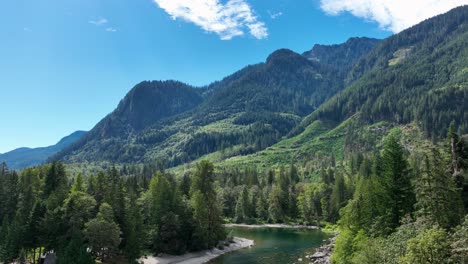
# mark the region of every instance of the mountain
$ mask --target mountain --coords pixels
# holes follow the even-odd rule
[[[331,65],[342,70],[339,71],[340,78],[347,77],[342,75],[348,74],[358,59],[361,59],[362,55],[370,53],[381,40],[372,38],[362,37],[353,37],[346,41],[345,43],[337,45],[323,45],[317,44],[309,51],[303,53],[303,55],[310,60],[319,62],[326,65]],[[358,50],[361,52],[354,52]]]
[[[98,160],[102,158],[108,160],[113,161],[119,156],[124,155],[131,155],[137,158],[144,150],[135,143],[135,136],[142,132],[146,128],[164,119],[187,111],[199,105],[203,101],[202,93],[204,89],[198,89],[180,82],[174,81],[144,81],[133,87],[127,95],[121,101],[115,110],[103,119],[85,136],[75,143],[56,154],[52,159],[65,156],[68,152],[76,152],[76,150],[86,155],[86,159],[91,160]]]
[[[374,48],[368,55],[357,62],[350,74],[356,81],[352,82],[349,86],[325,103],[303,122],[302,128],[316,120],[328,120],[341,122],[358,113],[369,123],[375,123],[381,121],[387,121],[399,124],[406,124],[412,122],[417,122],[428,136],[435,138],[440,138],[446,136],[446,129],[453,120],[462,133],[468,132],[468,105],[467,101],[468,89],[468,6],[463,6],[455,9],[446,14],[440,15],[425,21],[383,41]]]
[[[436,140],[443,137],[450,122],[454,121],[460,133],[468,133],[467,85],[468,81],[468,7],[464,6],[427,20],[387,39],[353,38],[340,45],[317,45],[302,55],[286,49],[276,50],[262,63],[251,65],[221,80],[204,87],[193,87],[173,81],[165,82],[144,82],[133,89],[110,115],[105,118],[82,139],[53,157],[69,163],[105,162],[122,163],[143,163],[161,160],[171,167],[205,158],[214,160],[223,166],[232,166],[261,164],[269,166],[330,156],[343,159],[347,152],[369,150],[394,126],[415,125],[426,136]],[[140,88],[145,96],[138,96]]]
[[[347,154],[373,152],[380,139],[395,127],[399,127],[404,133],[409,146],[414,144],[415,138],[429,138],[435,142],[445,138],[450,123],[454,122],[460,134],[468,133],[468,6],[464,6],[425,21],[378,43],[367,55],[359,59],[352,66],[346,78],[349,83],[345,88],[330,98],[304,119],[289,133],[287,138],[264,150],[250,155],[233,157],[217,164],[221,167],[239,167],[287,165],[293,162],[308,162],[312,160],[318,161],[332,157],[343,160]]]
[[[351,65],[370,51],[369,46],[376,45],[379,41],[362,38],[358,38],[341,45],[334,45],[327,48],[329,56],[349,58],[348,64],[331,64],[326,52],[320,52],[320,57],[324,62],[312,60],[305,56],[286,49],[277,50],[270,55],[265,62],[249,66],[221,80],[204,87],[196,88],[175,81],[157,82],[143,82],[132,89],[115,110],[101,121],[80,141],[56,155],[53,159],[61,159],[69,163],[96,162],[109,161],[119,163],[147,162],[155,160],[165,160],[168,166],[175,166],[198,158],[204,155],[223,150],[226,157],[256,152],[277,142],[325,101],[345,87],[345,77]]]
[[[50,146],[46,147],[34,148],[19,148],[3,154],[0,154],[0,162],[5,162],[12,169],[21,169],[27,167],[39,165],[45,162],[48,158],[52,156],[61,150],[69,146],[78,140],[84,135],[86,134],[86,131],[77,131],[61,139],[57,144]]]

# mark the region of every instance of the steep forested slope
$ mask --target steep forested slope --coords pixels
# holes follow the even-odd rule
[[[201,88],[193,88],[177,82],[144,82],[138,85],[125,97],[116,110],[96,125],[85,138],[55,157],[73,163],[93,161],[107,161],[120,163],[133,162],[146,162],[154,160],[165,160],[169,166],[177,165],[219,150],[226,150],[226,156],[252,153],[270,146],[279,140],[301,121],[303,117],[309,114],[328,98],[344,88],[346,73],[352,63],[368,53],[371,47],[379,41],[367,39],[355,39],[342,45],[334,45],[316,52],[324,62],[311,60],[306,57],[286,49],[279,50],[271,54],[264,63],[249,66],[222,80]],[[332,57],[349,57],[348,64],[331,64],[327,54]]]
[[[370,151],[375,148],[374,144],[388,132],[391,127],[412,124],[419,126],[426,136],[436,140],[444,137],[449,124],[453,121],[461,134],[468,133],[468,7],[459,7],[446,14],[435,17],[382,41],[367,55],[357,61],[353,66],[347,77],[349,84],[346,88],[329,99],[290,132],[289,137],[263,151],[251,155],[229,158],[218,166],[249,166],[256,164],[266,167],[300,161],[306,162],[318,157],[332,157],[344,158],[347,153],[354,152]],[[313,53],[308,53],[311,58],[318,57]]]
[[[105,159],[111,161],[116,161],[115,158],[121,155],[134,155],[137,159],[140,157],[141,149],[132,148],[132,137],[146,128],[165,118],[177,115],[194,108],[202,102],[202,95],[203,89],[198,89],[182,83],[174,81],[146,81],[138,84],[129,92],[114,111],[99,122],[87,135],[71,146],[58,153],[53,159],[60,159],[72,153],[78,156],[77,160],[96,160]]]
[[[382,42],[366,57],[359,61],[350,74],[352,78],[363,75],[343,91],[332,98],[311,115],[304,123],[302,128],[316,120],[331,120],[340,122],[359,112],[365,120],[372,123],[384,120],[399,123],[418,122],[429,136],[440,137],[445,135],[446,129],[451,121],[455,121],[461,132],[468,133],[468,105],[466,100],[468,93],[468,7],[460,7],[446,14],[435,17],[389,38]]]

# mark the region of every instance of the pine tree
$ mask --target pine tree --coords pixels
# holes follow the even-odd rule
[[[248,222],[249,220],[249,197],[247,189],[246,185],[245,187],[244,185],[238,197],[235,210],[236,217],[236,221],[237,223]]]
[[[345,180],[343,174],[339,173],[336,176],[331,195],[330,200],[330,217],[332,221],[332,222],[336,222],[338,219],[339,214],[339,210],[343,207],[346,201],[346,187]]]
[[[88,253],[86,245],[84,243],[83,238],[80,233],[74,233],[64,248],[61,248],[58,252],[57,260],[57,264],[94,264],[95,261],[92,256]]]
[[[146,240],[145,236],[146,232],[141,211],[141,206],[137,203],[137,199],[135,195],[131,195],[127,206],[126,207],[126,215],[125,213],[126,221],[125,228],[123,229],[124,235],[124,253],[128,261],[132,264],[136,263],[136,260],[141,256],[141,252],[145,244]]]
[[[419,208],[419,214],[424,216],[440,226],[446,228],[454,227],[458,224],[463,216],[463,206],[459,192],[456,189],[453,179],[449,173],[447,173],[445,164],[440,153],[437,149],[432,148],[429,154],[426,154],[420,176],[417,182],[416,190],[417,198],[417,208]]]
[[[269,196],[269,202],[268,200],[269,208],[268,206],[269,219],[273,222],[278,223],[282,223],[284,220],[285,214],[283,208],[283,201],[284,193],[281,188],[277,185],[275,185],[272,189]]]
[[[408,167],[408,163],[405,157],[403,148],[399,143],[399,138],[396,134],[391,134],[385,143],[382,156],[382,174],[385,191],[389,194],[390,200],[388,202],[387,207],[389,211],[389,222],[393,228],[398,226],[403,216],[412,212],[415,201],[414,189],[411,180],[411,176]]]
[[[268,219],[268,205],[267,200],[265,197],[265,196],[261,190],[258,195],[260,195],[259,196],[256,201],[256,206],[255,208],[257,217],[261,220],[264,221]]]
[[[84,192],[85,190],[84,186],[83,177],[81,173],[75,177],[73,185],[71,191],[74,192]]]
[[[205,249],[214,247],[219,241],[225,238],[225,233],[222,224],[221,213],[216,200],[217,196],[214,186],[213,164],[207,161],[202,161],[197,164],[197,168],[192,181],[191,192],[191,202],[193,209],[193,215],[196,226],[194,233],[194,241],[193,243],[194,249]]]

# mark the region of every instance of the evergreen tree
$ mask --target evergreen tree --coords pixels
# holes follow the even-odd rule
[[[184,173],[179,187],[181,194],[187,196],[185,197],[189,197],[190,192],[191,180],[191,174],[189,173]]]
[[[78,233],[74,233],[71,237],[69,241],[64,248],[58,251],[57,264],[94,264],[95,262],[92,256],[88,253],[86,245],[85,246],[82,236]]]
[[[389,222],[393,228],[398,226],[403,216],[412,212],[415,201],[414,189],[411,180],[411,175],[408,168],[408,163],[402,147],[399,143],[399,137],[394,134],[390,134],[389,138],[386,140],[382,155],[382,176],[384,180],[384,187],[390,198],[388,201],[387,208],[389,211]]]
[[[246,185],[244,186],[239,194],[236,205],[235,214],[236,212],[236,218],[235,218],[237,223],[244,223],[249,221],[250,214],[249,213],[249,196]]]
[[[285,214],[283,208],[283,201],[284,193],[281,188],[277,185],[275,185],[272,189],[269,196],[269,202],[268,200],[269,205],[268,209],[269,217],[270,220],[275,223],[282,223],[284,220]]]
[[[71,192],[84,192],[85,190],[84,186],[83,177],[81,173],[75,177]]]
[[[136,261],[141,255],[141,253],[146,241],[145,234],[145,229],[143,219],[141,212],[141,206],[138,202],[135,194],[130,196],[126,209],[127,210],[125,215],[126,219],[125,229],[123,229],[124,233],[124,253],[128,261],[132,264],[136,263]]]
[[[429,154],[425,155],[423,166],[420,177],[417,181],[416,191],[417,199],[417,205],[420,214],[430,219],[435,223],[442,227],[447,228],[453,227],[460,223],[460,221],[463,216],[463,206],[459,192],[456,189],[455,184],[451,175],[447,173],[445,163],[442,158],[440,153],[437,149],[432,148]]]
[[[451,258],[454,264],[455,263],[467,263],[468,261],[468,215],[466,215],[463,223],[455,229],[455,231],[452,236],[451,241],[451,253],[452,257]]]
[[[213,164],[207,161],[201,161],[197,166],[192,182],[191,191],[191,202],[193,209],[193,215],[196,225],[194,233],[193,243],[194,249],[205,249],[214,247],[219,241],[225,238],[225,233],[222,224],[221,214],[216,199],[217,196],[215,191],[214,184]]]
[[[256,206],[255,208],[257,217],[262,221],[266,221],[268,218],[268,205],[266,197],[265,199],[265,195],[261,190],[258,195],[260,195],[259,196],[256,201]]]
[[[343,174],[339,173],[336,176],[331,195],[330,200],[330,218],[332,222],[336,222],[338,219],[339,214],[339,210],[343,207],[346,201],[346,187],[345,180]]]

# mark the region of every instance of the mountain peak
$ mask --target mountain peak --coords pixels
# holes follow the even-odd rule
[[[58,146],[67,146],[75,142],[80,138],[88,132],[86,131],[78,130],[63,138],[55,145]]]
[[[273,52],[273,53],[269,55],[266,61],[266,65],[269,66],[275,66],[275,67],[279,66],[280,68],[284,68],[285,66],[289,68],[293,67],[297,67],[301,65],[309,65],[310,63],[308,60],[299,54],[291,50],[287,49],[280,49]]]
[[[122,123],[130,125],[132,129],[140,130],[148,125],[153,123],[162,118],[183,112],[197,106],[201,101],[201,94],[193,87],[181,82],[170,80],[168,81],[145,81],[138,84],[130,91],[120,103],[115,111],[116,114],[120,116]]]
[[[325,64],[331,64],[340,66],[345,65],[349,65],[353,63],[362,56],[367,54],[374,48],[376,44],[380,42],[379,39],[364,37],[352,37],[345,42],[341,44],[327,45],[315,44],[311,50],[303,53],[303,56],[312,61],[318,61]]]

